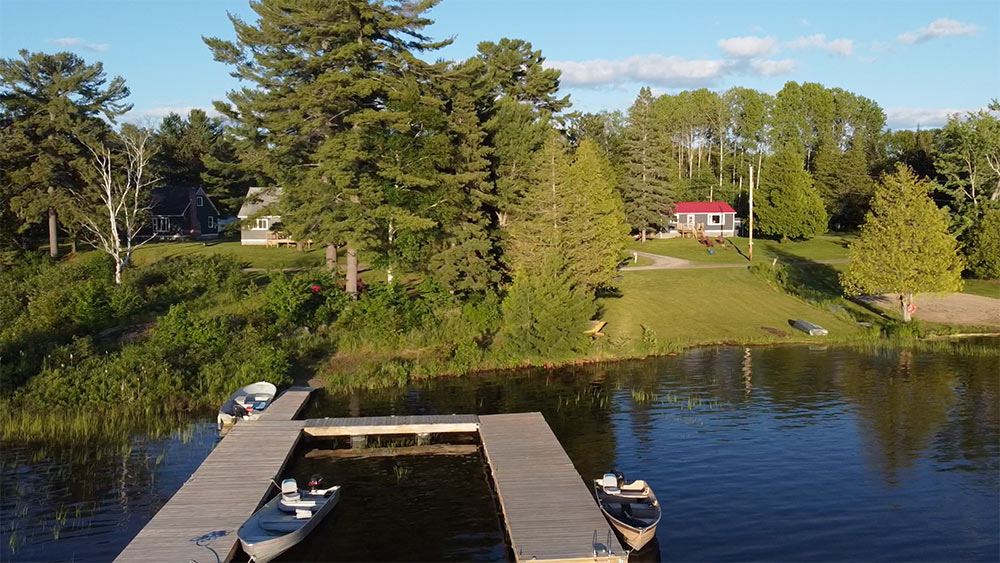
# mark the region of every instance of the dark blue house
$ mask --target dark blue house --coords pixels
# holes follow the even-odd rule
[[[220,212],[202,188],[173,186],[154,189],[152,193],[151,212],[151,226],[154,233],[158,238],[213,238],[218,236]]]

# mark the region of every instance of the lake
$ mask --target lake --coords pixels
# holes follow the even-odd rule
[[[339,395],[319,393],[307,408],[306,417],[541,411],[583,478],[588,481],[614,468],[651,483],[664,508],[656,539],[635,560],[996,561],[1000,544],[1000,359],[900,350],[881,352],[789,346],[764,348],[704,348],[669,358],[421,381],[404,388]],[[193,471],[218,440],[211,417],[205,415],[166,439],[135,438],[131,445],[65,449],[39,445],[3,444],[0,504],[4,560],[106,560],[114,557]],[[302,480],[317,472],[344,486],[342,502],[308,539],[281,560],[416,561],[504,560],[510,556],[486,471],[479,455],[350,459],[306,459],[304,453],[330,444],[317,440],[301,445],[286,473]]]

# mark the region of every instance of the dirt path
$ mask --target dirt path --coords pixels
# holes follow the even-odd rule
[[[653,264],[642,266],[630,266],[620,268],[620,271],[667,270],[686,269],[711,269],[734,268],[746,268],[750,263],[726,263],[722,264],[702,263],[698,263],[683,259],[668,256],[649,253],[640,251],[636,251],[636,255],[652,260]],[[831,259],[829,260],[824,260],[793,262],[798,263],[836,264],[847,263],[848,259]]]
[[[949,294],[916,294],[913,301],[917,307],[913,317],[923,321],[971,326],[983,326],[1000,327],[1000,299],[961,293]],[[893,312],[899,312],[898,295],[882,295],[860,298],[864,301]]]

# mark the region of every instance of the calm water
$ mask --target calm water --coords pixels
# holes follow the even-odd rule
[[[585,480],[614,468],[651,483],[665,508],[656,543],[640,554],[640,559],[691,561],[767,560],[790,561],[995,561],[1000,559],[1000,367],[997,359],[897,351],[881,354],[790,347],[702,349],[672,358],[567,369],[430,381],[395,390],[339,396],[321,395],[310,404],[306,417],[323,416],[541,411]],[[196,467],[217,441],[208,421],[168,440],[139,440],[127,451],[55,451],[4,444],[0,557],[6,560],[108,560],[116,554]],[[509,554],[479,455],[348,460],[306,459],[301,455],[313,447],[330,447],[319,440],[302,446],[287,472],[301,480],[316,472],[345,487],[342,503],[308,540],[287,555],[286,560],[504,560]],[[8,548],[13,529],[16,549]]]

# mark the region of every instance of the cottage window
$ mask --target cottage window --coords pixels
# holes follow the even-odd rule
[[[198,207],[202,207],[203,205],[203,197],[201,196],[196,196],[196,206]]]
[[[695,222],[695,218],[694,214],[687,214],[686,217],[686,221],[687,225],[692,226],[693,226]]]
[[[208,216],[207,219],[207,224],[208,228],[213,228],[215,227],[215,223],[214,218],[213,216]]]
[[[710,219],[709,223],[712,225],[720,225],[722,221],[721,220],[722,217],[721,214],[712,214],[714,215],[710,215]]]
[[[260,218],[256,220],[254,230],[268,230],[269,226],[267,218]]]
[[[159,233],[169,232],[170,228],[170,221],[168,217],[162,216],[155,216],[153,219],[154,226],[154,230]]]

